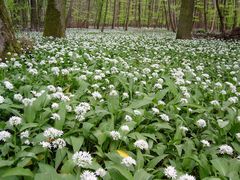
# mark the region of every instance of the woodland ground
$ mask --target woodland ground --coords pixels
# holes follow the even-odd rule
[[[175,40],[175,34],[160,30],[136,30],[132,29],[128,32],[107,30],[103,33],[93,30],[83,30],[74,29],[68,30],[66,39],[43,38],[41,34],[33,32],[27,35],[35,40],[35,45],[31,53],[21,55],[13,54],[9,55],[9,60],[5,63],[0,63],[0,110],[1,114],[0,131],[0,179],[18,179],[23,176],[27,179],[64,179],[68,180],[75,179],[92,180],[99,179],[127,180],[170,179],[191,180],[195,179],[216,180],[225,179],[240,180],[240,114],[239,110],[240,82],[240,43],[232,41],[208,40],[199,39],[190,41]]]

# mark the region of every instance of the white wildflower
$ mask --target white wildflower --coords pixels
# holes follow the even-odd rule
[[[92,159],[91,155],[87,152],[83,151],[79,151],[79,152],[74,153],[72,157],[73,162],[78,166],[81,167],[85,167],[92,164]]]

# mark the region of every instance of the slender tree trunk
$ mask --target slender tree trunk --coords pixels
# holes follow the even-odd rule
[[[108,0],[106,0],[105,11],[103,22],[101,30],[102,33],[104,31],[105,23],[106,23],[106,19],[108,11]]]
[[[127,31],[128,30],[129,18],[130,12],[131,0],[128,0],[127,9],[126,18],[125,22],[125,26],[124,30]]]
[[[21,11],[22,26],[23,30],[26,30],[28,27],[28,17],[27,12],[28,14],[27,7],[26,8],[27,4],[26,0],[23,0],[21,3],[22,8]]]
[[[97,29],[99,29],[102,15],[103,4],[103,0],[101,0],[100,5],[99,13],[98,14],[97,25]]]
[[[138,27],[141,28],[141,5],[142,1],[140,0],[138,2]]]
[[[5,57],[8,52],[18,52],[20,48],[19,44],[17,42],[13,28],[9,13],[8,12],[6,8],[5,3],[3,0],[0,0],[0,59],[4,60]]]
[[[224,17],[220,8],[219,1],[220,0],[216,0],[216,5],[218,14],[220,21],[220,30],[223,35],[225,35],[225,26]]]
[[[66,22],[66,28],[69,27],[70,27],[72,18],[72,12],[73,8],[74,0],[71,0],[70,3],[67,15],[66,20],[65,24]]]
[[[171,10],[171,0],[168,0],[168,9],[169,19],[172,31],[175,32],[176,32],[176,30],[173,22]]]
[[[165,1],[163,1],[164,10],[165,16],[166,20],[165,18],[166,22],[167,30],[169,30],[169,26],[168,17],[166,5]]]
[[[115,27],[116,11],[117,0],[114,0],[113,12],[112,25],[112,29],[116,28]]]
[[[147,26],[149,29],[152,17],[152,8],[151,10],[152,4],[152,0],[149,0],[148,5],[148,19]]]
[[[44,31],[43,35],[45,36],[60,37],[58,38],[65,37],[65,20],[66,22],[65,15],[65,7],[66,3],[65,0],[48,0],[47,11],[46,10],[45,24]]]
[[[236,28],[237,26],[238,16],[238,12],[239,0],[236,0],[234,1],[235,5],[234,10],[234,14],[233,23],[232,30]]]
[[[207,10],[208,2],[207,0],[204,0],[204,27],[206,34],[208,30],[207,23],[207,16],[208,8]]]
[[[192,0],[182,0],[180,14],[179,22],[178,25],[176,38],[179,39],[192,39],[192,35],[191,35],[193,23],[194,4],[194,1]]]
[[[89,20],[90,16],[91,4],[91,0],[88,0],[87,7],[87,17],[86,24],[86,28],[89,28]]]
[[[31,28],[32,32],[34,30],[38,31],[39,30],[38,15],[37,2],[38,1],[34,0],[29,1],[31,2]]]

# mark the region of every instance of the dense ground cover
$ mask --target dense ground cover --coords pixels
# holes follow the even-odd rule
[[[20,175],[27,179],[79,179],[88,180],[103,179],[124,180],[173,179],[187,180],[200,179],[210,180],[225,179],[240,180],[240,114],[239,109],[240,83],[240,42],[226,42],[218,40],[210,40],[176,41],[171,33],[155,31],[136,31],[132,32],[108,31],[104,34],[96,31],[72,30],[68,32],[68,38],[55,40],[42,38],[40,34],[30,34],[37,41],[32,54],[16,55],[12,54],[10,60],[5,63],[0,63],[0,110],[1,114],[0,131],[0,172],[1,179],[20,179]]]

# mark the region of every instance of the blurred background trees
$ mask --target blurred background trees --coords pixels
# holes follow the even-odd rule
[[[67,27],[78,28],[101,28],[104,23],[104,27],[112,27],[110,28],[122,27],[126,30],[130,27],[163,27],[171,30],[176,31],[180,14],[181,0],[66,0],[66,19]],[[240,9],[239,4],[239,0],[195,0],[193,20],[193,28],[195,31],[208,32],[221,32],[230,31],[240,25],[240,18],[239,13]],[[5,0],[6,4],[10,10],[12,19],[16,28],[20,29],[37,30],[42,30],[44,26],[44,18],[47,7],[47,0]]]

